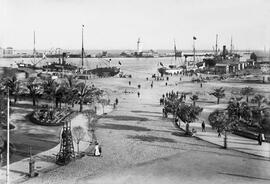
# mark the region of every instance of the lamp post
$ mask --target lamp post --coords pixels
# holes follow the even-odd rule
[[[9,159],[10,151],[9,147],[10,143],[10,139],[8,138],[10,138],[9,131],[10,128],[9,123],[9,88],[7,91],[7,159],[6,174],[6,183],[8,184],[10,183],[9,178],[9,161],[10,163]]]

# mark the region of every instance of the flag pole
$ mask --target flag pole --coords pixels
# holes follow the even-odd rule
[[[9,101],[9,90],[8,88],[7,97],[7,160],[6,175],[6,180],[7,184],[9,184],[9,161],[10,163],[9,158],[9,154],[10,156],[9,150],[10,152],[9,147],[10,143],[8,142],[10,142],[9,137],[10,137],[9,132],[9,127],[10,129],[9,124],[9,104],[10,106]]]

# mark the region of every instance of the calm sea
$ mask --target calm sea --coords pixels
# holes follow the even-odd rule
[[[121,71],[128,74],[140,74],[143,76],[155,73],[157,72],[157,68],[161,66],[160,62],[165,65],[174,64],[178,65],[184,62],[184,59],[179,58],[175,61],[173,57],[168,57],[164,58],[112,58],[110,63],[109,59],[87,58],[84,59],[84,66],[90,69],[97,68],[95,67],[115,66],[120,67]],[[32,63],[33,59],[34,58],[0,58],[0,67],[11,67],[9,66],[17,67],[16,62]],[[74,64],[78,66],[81,66],[81,59],[79,58],[67,58],[67,62],[71,64]],[[39,63],[37,66],[45,65],[48,63],[54,62],[58,62],[58,58],[47,58]],[[39,58],[35,60],[37,61],[41,58]]]

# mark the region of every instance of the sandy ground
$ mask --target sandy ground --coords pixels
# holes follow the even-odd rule
[[[94,183],[202,183],[269,183],[270,179],[270,164],[269,159],[250,155],[231,150],[225,150],[220,147],[197,139],[193,137],[185,137],[183,133],[175,127],[171,120],[162,118],[162,108],[159,104],[159,99],[162,94],[171,90],[176,90],[195,93],[201,95],[199,105],[207,104],[215,109],[216,98],[207,95],[210,90],[218,86],[216,82],[204,84],[202,89],[197,83],[187,83],[185,78],[179,83],[179,77],[175,77],[169,81],[169,85],[165,87],[165,81],[154,81],[154,89],[150,88],[151,81],[146,81],[144,75],[139,78],[125,79],[116,78],[98,79],[92,82],[97,86],[108,90],[112,101],[118,96],[119,104],[116,110],[106,115],[98,121],[97,137],[102,147],[102,157],[84,157],[64,167],[59,167],[53,170],[49,170],[45,173],[40,173],[39,177],[28,180],[25,183]],[[226,87],[227,91],[227,98],[220,101],[222,105],[229,98],[232,87],[228,85],[220,85]],[[137,98],[137,85],[141,83],[142,89],[140,89],[141,97]],[[126,94],[122,93],[125,89],[130,93]],[[128,86],[129,79],[133,84]],[[241,88],[236,85],[236,90]],[[211,110],[208,108],[205,113]]]

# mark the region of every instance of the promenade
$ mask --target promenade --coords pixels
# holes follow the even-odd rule
[[[110,184],[117,183],[142,183],[146,184],[167,183],[171,184],[186,183],[251,183],[269,183],[270,179],[270,160],[268,155],[269,151],[269,145],[265,143],[261,146],[256,145],[256,141],[238,137],[239,136],[229,135],[228,149],[222,149],[223,139],[218,137],[216,132],[210,132],[211,128],[207,125],[207,132],[200,133],[200,123],[193,123],[198,132],[197,137],[186,137],[183,131],[177,127],[171,119],[162,117],[162,106],[158,105],[160,96],[168,91],[177,89],[177,87],[172,79],[167,87],[163,84],[166,82],[154,82],[154,88],[150,88],[150,81],[146,81],[142,79],[132,79],[132,86],[128,88],[128,93],[122,93],[127,87],[129,79],[117,79],[113,82],[109,79],[102,79],[94,82],[97,87],[108,87],[111,91],[112,100],[117,96],[119,100],[119,104],[116,109],[99,119],[97,126],[96,135],[102,147],[102,157],[92,157],[86,156],[63,167],[56,166],[55,162],[55,156],[52,156],[60,149],[56,148],[53,153],[51,150],[36,156],[44,159],[37,160],[36,166],[40,176],[26,180],[25,174],[28,170],[28,160],[26,159],[11,165],[11,179],[16,183],[20,182],[37,184],[38,183],[58,184],[77,183],[85,184],[86,183],[106,183]],[[140,97],[137,96],[137,85],[139,82],[142,87],[140,90]],[[5,168],[1,168],[1,181],[4,181]],[[82,119],[78,118],[76,122],[83,125]],[[265,152],[266,157],[261,157],[264,156],[257,153]],[[81,150],[85,147],[82,145]]]

